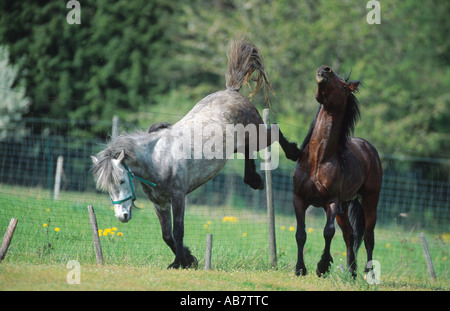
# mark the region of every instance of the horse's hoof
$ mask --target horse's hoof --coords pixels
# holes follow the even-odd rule
[[[180,265],[180,263],[176,261],[174,261],[174,262],[170,264],[167,268],[168,269],[179,269]]]
[[[196,257],[194,256],[192,256],[192,260],[189,266],[189,268],[197,269],[198,267],[198,261]]]
[[[299,268],[301,269],[297,269],[295,273],[296,276],[305,276],[307,273],[307,269],[305,268]]]
[[[325,274],[328,274],[330,270],[330,266],[329,264],[327,265],[325,265],[320,266],[319,264],[316,270],[316,273],[318,277],[323,277],[327,275]]]
[[[258,173],[254,173],[251,178],[244,178],[244,182],[249,185],[252,189],[257,190],[263,190],[264,188],[264,183],[261,177]]]

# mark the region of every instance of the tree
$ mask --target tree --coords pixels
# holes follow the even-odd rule
[[[24,96],[25,90],[24,84],[20,82],[16,83],[18,85],[13,89],[11,88],[17,76],[18,66],[13,66],[8,63],[8,53],[7,48],[0,46],[0,91],[2,95],[0,99],[0,141],[1,141],[7,138],[11,138],[20,139],[25,135],[26,131],[24,124],[21,121],[24,114],[28,112],[30,101]]]

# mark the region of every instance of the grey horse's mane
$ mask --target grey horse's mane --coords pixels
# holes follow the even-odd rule
[[[139,150],[143,151],[142,143],[151,138],[149,134],[160,130],[164,128],[168,128],[171,124],[163,122],[151,125],[147,131],[138,130],[138,131],[131,133],[124,132],[115,139],[107,144],[105,148],[95,156],[99,160],[91,166],[91,170],[96,181],[97,188],[102,191],[109,191],[120,182],[121,172],[113,164],[111,160],[117,159],[123,150],[125,150],[125,160],[129,160],[132,162],[137,160],[137,154]]]

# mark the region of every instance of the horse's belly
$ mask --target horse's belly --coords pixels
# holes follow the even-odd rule
[[[215,177],[225,165],[228,159],[213,159],[209,160],[203,159],[198,159],[196,160],[192,160],[191,165],[189,165],[189,182],[188,193],[189,193],[201,186],[211,179]]]

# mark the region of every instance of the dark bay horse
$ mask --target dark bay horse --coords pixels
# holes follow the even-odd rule
[[[263,182],[255,167],[254,153],[272,143],[277,136],[280,144],[289,160],[297,161],[300,151],[295,143],[291,143],[286,140],[277,126],[267,129],[257,109],[248,99],[238,92],[256,70],[256,84],[253,93],[257,92],[261,87],[270,87],[261,54],[256,46],[247,40],[239,39],[232,43],[228,57],[229,64],[226,76],[226,90],[208,95],[194,106],[188,114],[175,124],[162,123],[153,125],[147,130],[121,134],[96,156],[92,156],[93,165],[92,170],[99,189],[108,192],[113,203],[116,218],[122,222],[127,222],[131,219],[133,202],[136,198],[134,190],[133,180],[139,181],[148,199],[152,201],[161,226],[163,239],[175,255],[175,260],[168,268],[197,267],[197,260],[183,243],[184,231],[185,196],[214,177],[224,166],[234,152],[244,153],[245,161],[244,182],[254,189],[263,189]],[[243,130],[240,137],[232,128],[239,128]],[[230,134],[232,145],[228,145]]]
[[[330,264],[333,260],[330,251],[330,245],[335,232],[334,221],[335,217],[342,230],[347,250],[347,265],[350,273],[356,278],[356,255],[363,237],[367,253],[368,262],[372,261],[372,254],[374,246],[374,229],[377,218],[377,208],[382,182],[382,168],[380,159],[376,150],[369,142],[363,139],[350,137],[353,132],[355,124],[359,116],[359,104],[354,94],[361,82],[343,80],[327,66],[322,66],[317,70],[316,79],[318,86],[315,96],[320,105],[315,119],[312,123],[309,132],[300,148],[302,153],[298,161],[293,175],[294,189],[294,207],[297,223],[296,239],[298,247],[298,260],[296,266],[296,275],[303,275],[307,273],[303,258],[303,249],[306,241],[305,220],[305,213],[309,205],[323,207],[326,213],[326,223],[323,233],[325,241],[325,247],[316,271],[319,277],[329,271]]]

